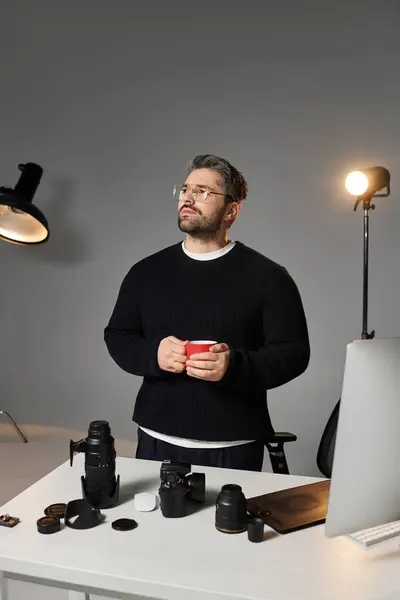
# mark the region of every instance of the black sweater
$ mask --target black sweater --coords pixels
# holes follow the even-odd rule
[[[180,242],[137,262],[123,280],[114,310],[104,333],[105,342],[112,358],[122,369],[143,379],[136,401],[133,419],[138,425],[169,435],[198,440],[223,441],[269,438],[273,433],[266,400],[266,390],[278,387],[302,374],[308,366],[310,354],[307,326],[301,298],[296,285],[286,269],[238,241],[231,251],[213,260],[200,261],[187,257]],[[159,342],[170,334],[182,340],[209,339],[227,343],[231,350],[229,368],[220,382],[208,382],[190,377],[186,372],[179,374],[162,371],[156,362]]]

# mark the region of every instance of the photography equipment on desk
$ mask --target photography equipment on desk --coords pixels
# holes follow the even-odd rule
[[[120,531],[130,531],[134,529],[138,526],[138,524],[135,520],[128,518],[121,518],[116,520],[111,523],[111,527],[115,530]]]
[[[150,512],[154,510],[157,506],[157,496],[154,494],[143,492],[142,493],[138,493],[134,495],[134,503],[135,509],[141,512]]]
[[[49,235],[49,229],[47,220],[43,214],[32,202],[43,173],[43,169],[35,163],[18,164],[21,174],[15,188],[0,187],[0,239],[18,245],[37,245],[48,241]],[[0,416],[5,415],[24,443],[28,441],[9,412],[0,409]]]
[[[187,515],[188,507],[188,501],[192,501],[197,503],[201,503],[205,501],[205,474],[191,472],[191,464],[177,461],[164,460],[161,466],[160,473],[161,484],[159,490],[160,506],[163,516],[167,518],[179,518]]]
[[[247,514],[246,499],[242,491],[241,486],[234,484],[227,484],[222,486],[221,490],[217,498],[215,516],[215,526],[220,532],[227,533],[239,533],[244,532],[247,528]]]
[[[65,517],[66,510],[67,506],[67,504],[63,503],[57,503],[51,505],[46,508],[45,508],[44,512],[46,516],[52,516],[60,518],[60,519]]]
[[[82,530],[92,528],[102,523],[103,517],[99,509],[92,506],[88,500],[84,498],[85,499],[79,499],[68,502],[65,514],[65,525],[70,528]],[[76,516],[77,518],[73,520]]]
[[[371,199],[375,198],[388,197],[391,191],[390,186],[390,173],[385,167],[377,166],[361,170],[353,171],[346,176],[345,186],[349,194],[357,198],[354,207],[354,212],[361,203],[364,212],[363,223],[363,283],[362,306],[362,327],[361,340],[370,340],[374,338],[375,331],[368,332],[368,289],[369,267],[369,211],[376,209]],[[340,407],[340,398],[334,408],[323,431],[317,454],[317,465],[321,473],[329,479],[332,475],[332,467],[335,448],[337,430]]]
[[[110,427],[108,421],[92,421],[89,426],[87,438],[76,442],[70,440],[70,463],[72,467],[74,452],[80,453],[85,453],[85,476],[81,476],[82,490],[83,498],[87,499],[91,506],[98,508],[109,508],[117,505],[119,501],[120,476],[116,477],[115,473],[116,465],[116,453],[114,443],[114,439],[111,433]]]
[[[215,526],[218,531],[228,534],[234,534],[241,533],[247,530],[249,542],[262,542],[264,538],[264,523],[262,519],[249,514],[247,510],[247,502],[240,485],[234,484],[224,484],[216,500],[215,521]]]
[[[59,517],[53,516],[45,516],[37,519],[37,529],[39,533],[44,534],[50,534],[55,533],[60,531],[61,527],[61,521]]]
[[[39,533],[44,534],[50,534],[58,532],[61,530],[61,519],[64,519],[67,507],[67,504],[63,503],[57,503],[47,506],[44,510],[44,516],[40,517],[37,521],[37,529]]]
[[[248,540],[254,543],[259,543],[264,541],[264,522],[261,518],[257,517],[253,517],[249,519],[247,527]]]

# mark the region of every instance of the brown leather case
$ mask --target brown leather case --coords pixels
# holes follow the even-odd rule
[[[279,533],[283,534],[323,523],[325,522],[328,505],[329,492],[330,486],[330,480],[324,480],[322,481],[286,489],[271,493],[247,499],[247,509],[250,514],[262,518],[265,523]]]

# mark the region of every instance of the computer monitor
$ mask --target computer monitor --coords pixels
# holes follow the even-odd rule
[[[342,390],[325,527],[325,536],[330,537],[349,534],[400,519],[400,338],[353,341],[347,346]]]

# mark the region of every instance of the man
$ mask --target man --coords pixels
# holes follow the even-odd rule
[[[198,465],[261,471],[263,462],[264,444],[273,434],[266,399],[266,391],[291,381],[306,370],[310,356],[307,325],[300,295],[294,282],[284,268],[242,243],[228,239],[228,231],[236,219],[248,192],[247,184],[242,174],[225,159],[211,155],[197,155],[190,164],[186,181],[174,189],[178,210],[178,225],[186,239],[137,262],[124,278],[113,313],[105,330],[105,340],[110,355],[123,370],[143,378],[134,409],[133,420],[139,425],[136,457],[153,460],[181,460]],[[186,358],[186,342],[197,339],[218,341],[208,352]]]

